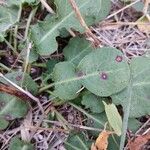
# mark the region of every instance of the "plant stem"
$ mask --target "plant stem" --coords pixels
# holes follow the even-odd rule
[[[4,38],[4,41],[10,49],[12,49],[15,54],[18,55],[20,55],[18,53],[12,45]]]
[[[17,37],[18,27],[18,23],[15,27],[14,34],[14,49],[16,53],[17,51]],[[20,6],[18,14],[17,22],[19,23],[21,17],[22,9],[22,4],[20,4]]]
[[[5,64],[0,63],[0,67],[1,67],[9,72],[11,69],[4,65]]]
[[[55,113],[57,117],[57,118],[62,124],[65,130],[71,129],[71,128],[65,118],[55,109],[52,110],[55,112]]]
[[[32,19],[34,16],[36,12],[38,7],[37,7],[33,9],[30,14],[28,18],[27,25],[26,23],[26,28],[24,36],[24,42],[27,38],[29,29]]]
[[[126,100],[127,105],[124,109],[123,125],[122,130],[122,134],[120,143],[120,147],[119,150],[123,150],[124,148],[124,146],[126,138],[126,134],[128,126],[128,120],[130,112],[131,103],[132,95],[132,89],[133,85],[132,80],[132,74],[131,72],[131,77],[128,89],[129,97],[127,98],[127,102]]]
[[[47,4],[45,0],[40,0],[40,1],[42,4],[46,9],[49,13],[54,14],[55,14],[55,13],[51,7]]]

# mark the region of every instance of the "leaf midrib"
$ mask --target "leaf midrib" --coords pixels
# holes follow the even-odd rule
[[[125,70],[127,68],[121,68],[116,70],[102,71],[98,71],[85,75],[81,77],[75,77],[61,81],[56,82],[51,84],[51,86],[57,85],[70,82],[82,80],[80,79],[87,79],[87,78],[99,75],[100,72],[110,73],[113,72],[118,72],[122,70]]]
[[[72,15],[74,14],[74,11],[73,11],[70,13],[65,17],[56,25],[48,32],[46,33],[48,34],[45,34],[38,44],[38,45],[42,43],[50,34],[54,31],[64,22]],[[88,3],[86,2],[90,2],[88,1],[87,0],[84,4],[79,7],[79,9],[80,9],[86,5]]]

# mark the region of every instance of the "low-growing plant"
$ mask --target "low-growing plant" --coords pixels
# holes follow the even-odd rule
[[[16,55],[20,53],[23,69],[19,69],[9,70],[5,65],[5,68],[8,72],[2,70],[1,72],[5,74],[5,77],[15,84],[34,95],[44,94],[46,93],[54,97],[53,103],[55,104],[56,99],[61,101],[61,104],[67,103],[82,113],[87,120],[85,123],[88,127],[103,130],[107,121],[108,123],[106,129],[116,133],[110,136],[108,149],[118,149],[122,150],[125,143],[125,139],[127,128],[130,128],[134,133],[141,124],[135,118],[150,114],[150,105],[149,101],[150,97],[149,90],[150,92],[150,59],[144,55],[130,60],[125,57],[121,50],[113,47],[104,46],[95,48],[91,42],[86,39],[84,34],[87,31],[79,19],[77,13],[77,9],[72,9],[71,0],[51,0],[50,3],[54,5],[55,14],[48,14],[40,20],[33,18],[38,11],[40,11],[40,1],[36,0],[13,0],[15,1],[7,0],[6,5],[0,6],[0,41],[5,43],[13,50],[11,55]],[[0,93],[0,130],[6,129],[9,125],[10,121],[20,118],[25,117],[29,108],[29,101],[24,101],[21,97],[17,97],[6,91]],[[95,0],[94,2],[91,0],[74,0],[87,26],[90,26],[97,23],[105,18],[109,13],[111,5],[111,0]],[[66,149],[71,150],[77,149],[80,150],[88,150],[93,142],[92,138],[88,141],[85,132],[81,133],[74,131],[69,133],[68,139],[64,142]],[[16,39],[15,35],[22,26],[20,19],[24,6],[28,6],[33,10],[29,16],[25,30],[26,34],[25,38]],[[14,137],[10,143],[10,150],[19,149],[24,149],[21,147],[27,147],[27,149],[34,149],[33,145],[20,140],[18,137]],[[31,68],[34,68],[35,66],[44,68],[41,77],[40,76],[41,82],[35,82],[32,78]],[[58,37],[62,39],[69,36],[70,30],[78,32],[79,36],[73,37],[69,37],[69,42],[63,48],[59,48],[59,44]],[[41,58],[55,53],[56,52],[63,54],[63,59],[47,59],[49,60],[41,64]],[[100,131],[88,131],[88,139],[92,136],[96,138]],[[13,86],[2,77],[0,77],[0,86],[3,85]],[[32,43],[32,47],[27,51],[23,52],[18,51],[18,49],[27,49],[28,42]],[[13,40],[8,41],[8,37],[12,38]],[[124,113],[119,113],[120,109]],[[0,91],[4,91],[1,87]],[[17,50],[15,47],[17,43]]]

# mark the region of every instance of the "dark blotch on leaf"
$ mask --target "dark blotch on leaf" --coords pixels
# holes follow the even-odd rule
[[[8,114],[3,117],[8,121],[15,119],[10,115]]]
[[[16,81],[20,81],[22,79],[22,75],[18,75],[16,78]]]
[[[78,71],[77,74],[78,77],[80,77],[84,76],[84,73],[82,71]]]
[[[122,56],[118,56],[114,59],[118,62],[120,62],[124,59],[123,58]]]
[[[107,74],[103,72],[104,73],[99,74],[101,75],[101,79],[106,80],[108,79],[108,75]]]
[[[5,102],[0,102],[0,108],[5,106]]]

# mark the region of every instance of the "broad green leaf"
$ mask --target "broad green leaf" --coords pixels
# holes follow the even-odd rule
[[[107,150],[118,150],[119,149],[120,137],[116,135],[113,134],[112,136],[111,134],[108,140],[108,146]]]
[[[17,5],[18,6],[25,3],[31,4],[37,1],[35,0],[7,0],[6,4],[9,6],[13,5]]]
[[[109,96],[122,90],[128,85],[130,77],[130,71],[129,66],[124,57],[122,53],[118,50],[114,48],[105,47],[103,48],[99,48],[89,54],[83,58],[79,64],[78,69],[79,74],[81,75],[82,81],[83,86],[87,88],[88,90],[96,95],[101,96]]]
[[[5,34],[6,30],[7,30],[17,22],[17,18],[19,9],[16,7],[15,6],[13,7],[0,6],[0,41],[3,41],[4,39]]]
[[[17,137],[13,137],[10,142],[9,149],[10,150],[34,150],[35,149],[33,145],[29,143],[27,143],[21,140]]]
[[[126,103],[127,99],[129,98],[128,93],[128,88],[127,88],[120,92],[116,94],[111,96],[113,101],[113,103],[118,104],[116,105],[120,104],[122,105],[124,110],[129,104],[130,106],[130,118],[140,117],[141,116],[150,114],[150,101],[149,103],[150,95],[150,75],[149,77],[150,71],[150,59],[145,57],[137,57],[139,58],[134,58],[131,62],[131,70],[133,77],[133,85],[132,89],[131,102],[130,104]]]
[[[60,33],[59,37],[60,36],[62,38],[66,38],[70,36],[69,30],[68,32],[66,29],[67,28],[63,28],[59,31]]]
[[[18,72],[7,73],[5,76],[6,77],[13,82],[25,89],[33,93],[34,94],[36,94],[38,90],[38,86],[28,74],[21,72],[18,71]],[[6,83],[4,84],[8,84],[6,81],[0,78],[0,81]]]
[[[89,140],[85,138],[84,134],[81,133],[77,134],[73,133],[75,134],[70,134],[66,141],[65,142],[65,148],[68,150],[89,150],[90,147],[92,142]]]
[[[108,119],[108,121],[110,125],[118,136],[122,135],[121,134],[122,126],[122,120],[120,115],[116,107],[113,103],[111,104],[107,104],[103,101],[105,108],[106,115]]]
[[[0,130],[2,130],[6,128],[7,128],[7,127],[9,123],[8,121],[1,117],[0,118]]]
[[[47,85],[48,83],[49,85],[48,80],[52,78],[52,74],[54,67],[59,61],[54,59],[55,60],[48,60],[46,64],[45,65],[47,71],[42,74],[42,84]]]
[[[27,44],[24,42],[20,42],[19,46],[18,44],[18,48],[21,52],[20,55],[24,61],[26,60],[27,52],[26,47],[27,49]],[[34,62],[38,59],[39,55],[36,51],[35,47],[34,49],[33,47],[30,51],[29,58],[29,63],[33,63]]]
[[[8,94],[2,93],[0,93],[0,116],[7,120],[12,120],[16,118],[20,118],[24,116],[27,112],[28,108],[28,106],[26,102],[21,100],[22,99],[17,98],[14,96]]]
[[[143,123],[140,123],[137,119],[133,118],[129,118],[128,122],[128,126],[129,130],[130,130],[134,133],[139,129],[142,124]]]
[[[72,38],[69,42],[68,45],[64,48],[63,52],[66,60],[71,62],[75,65],[78,65],[81,60],[81,59],[94,50],[91,45],[85,38],[75,37],[76,38]]]
[[[39,53],[38,55],[36,51],[33,50],[35,49],[31,50],[31,51],[29,55],[29,63],[33,63],[34,62],[38,59],[39,55]],[[26,51],[24,51],[20,54],[24,61],[25,59],[26,61]]]
[[[54,66],[60,61],[53,59],[52,60],[48,60],[46,64],[46,68],[48,73],[51,74],[53,71]]]
[[[53,80],[55,81],[54,85],[55,83],[55,89],[54,94],[58,96],[60,99],[65,100],[70,100],[75,98],[79,95],[76,93],[80,90],[81,86],[80,82],[77,80],[71,80],[71,82],[69,82],[71,78],[75,79],[73,78],[77,79],[76,78],[75,68],[73,64],[69,62],[61,62],[57,64],[56,64],[53,71]],[[64,82],[65,81],[67,82]]]
[[[78,31],[83,32],[84,32],[84,29],[80,24],[68,0],[55,0],[56,10],[57,14],[55,16],[47,18],[44,22],[40,22],[32,27],[31,30],[31,40],[33,40],[34,44],[40,55],[47,55],[51,54],[57,50],[58,46],[57,42],[56,41],[56,37],[59,36],[61,28],[66,28],[67,30],[71,28],[72,28]],[[99,21],[105,18],[108,13],[110,9],[110,4],[111,4],[110,0],[95,0],[93,4],[93,0],[76,0],[75,2],[80,10],[81,14],[85,20],[88,26],[98,22]]]
[[[91,93],[86,93],[88,94],[83,95],[82,101],[82,105],[86,106],[84,107],[86,108],[90,108],[91,112],[94,113],[100,113],[104,111],[104,106],[102,102],[104,99],[104,98],[99,97]]]
[[[104,128],[105,123],[106,125],[107,119],[106,115],[103,111],[102,113],[97,113],[91,114],[90,112],[88,117],[87,115],[87,122],[85,124],[86,126],[91,127],[96,129],[100,129],[103,130]],[[90,131],[89,129],[88,133],[93,136],[96,137],[98,137],[100,131],[91,131],[93,130]]]
[[[140,2],[139,2],[133,5],[132,7],[137,11],[138,11],[142,12],[144,7],[144,3],[142,1]]]

